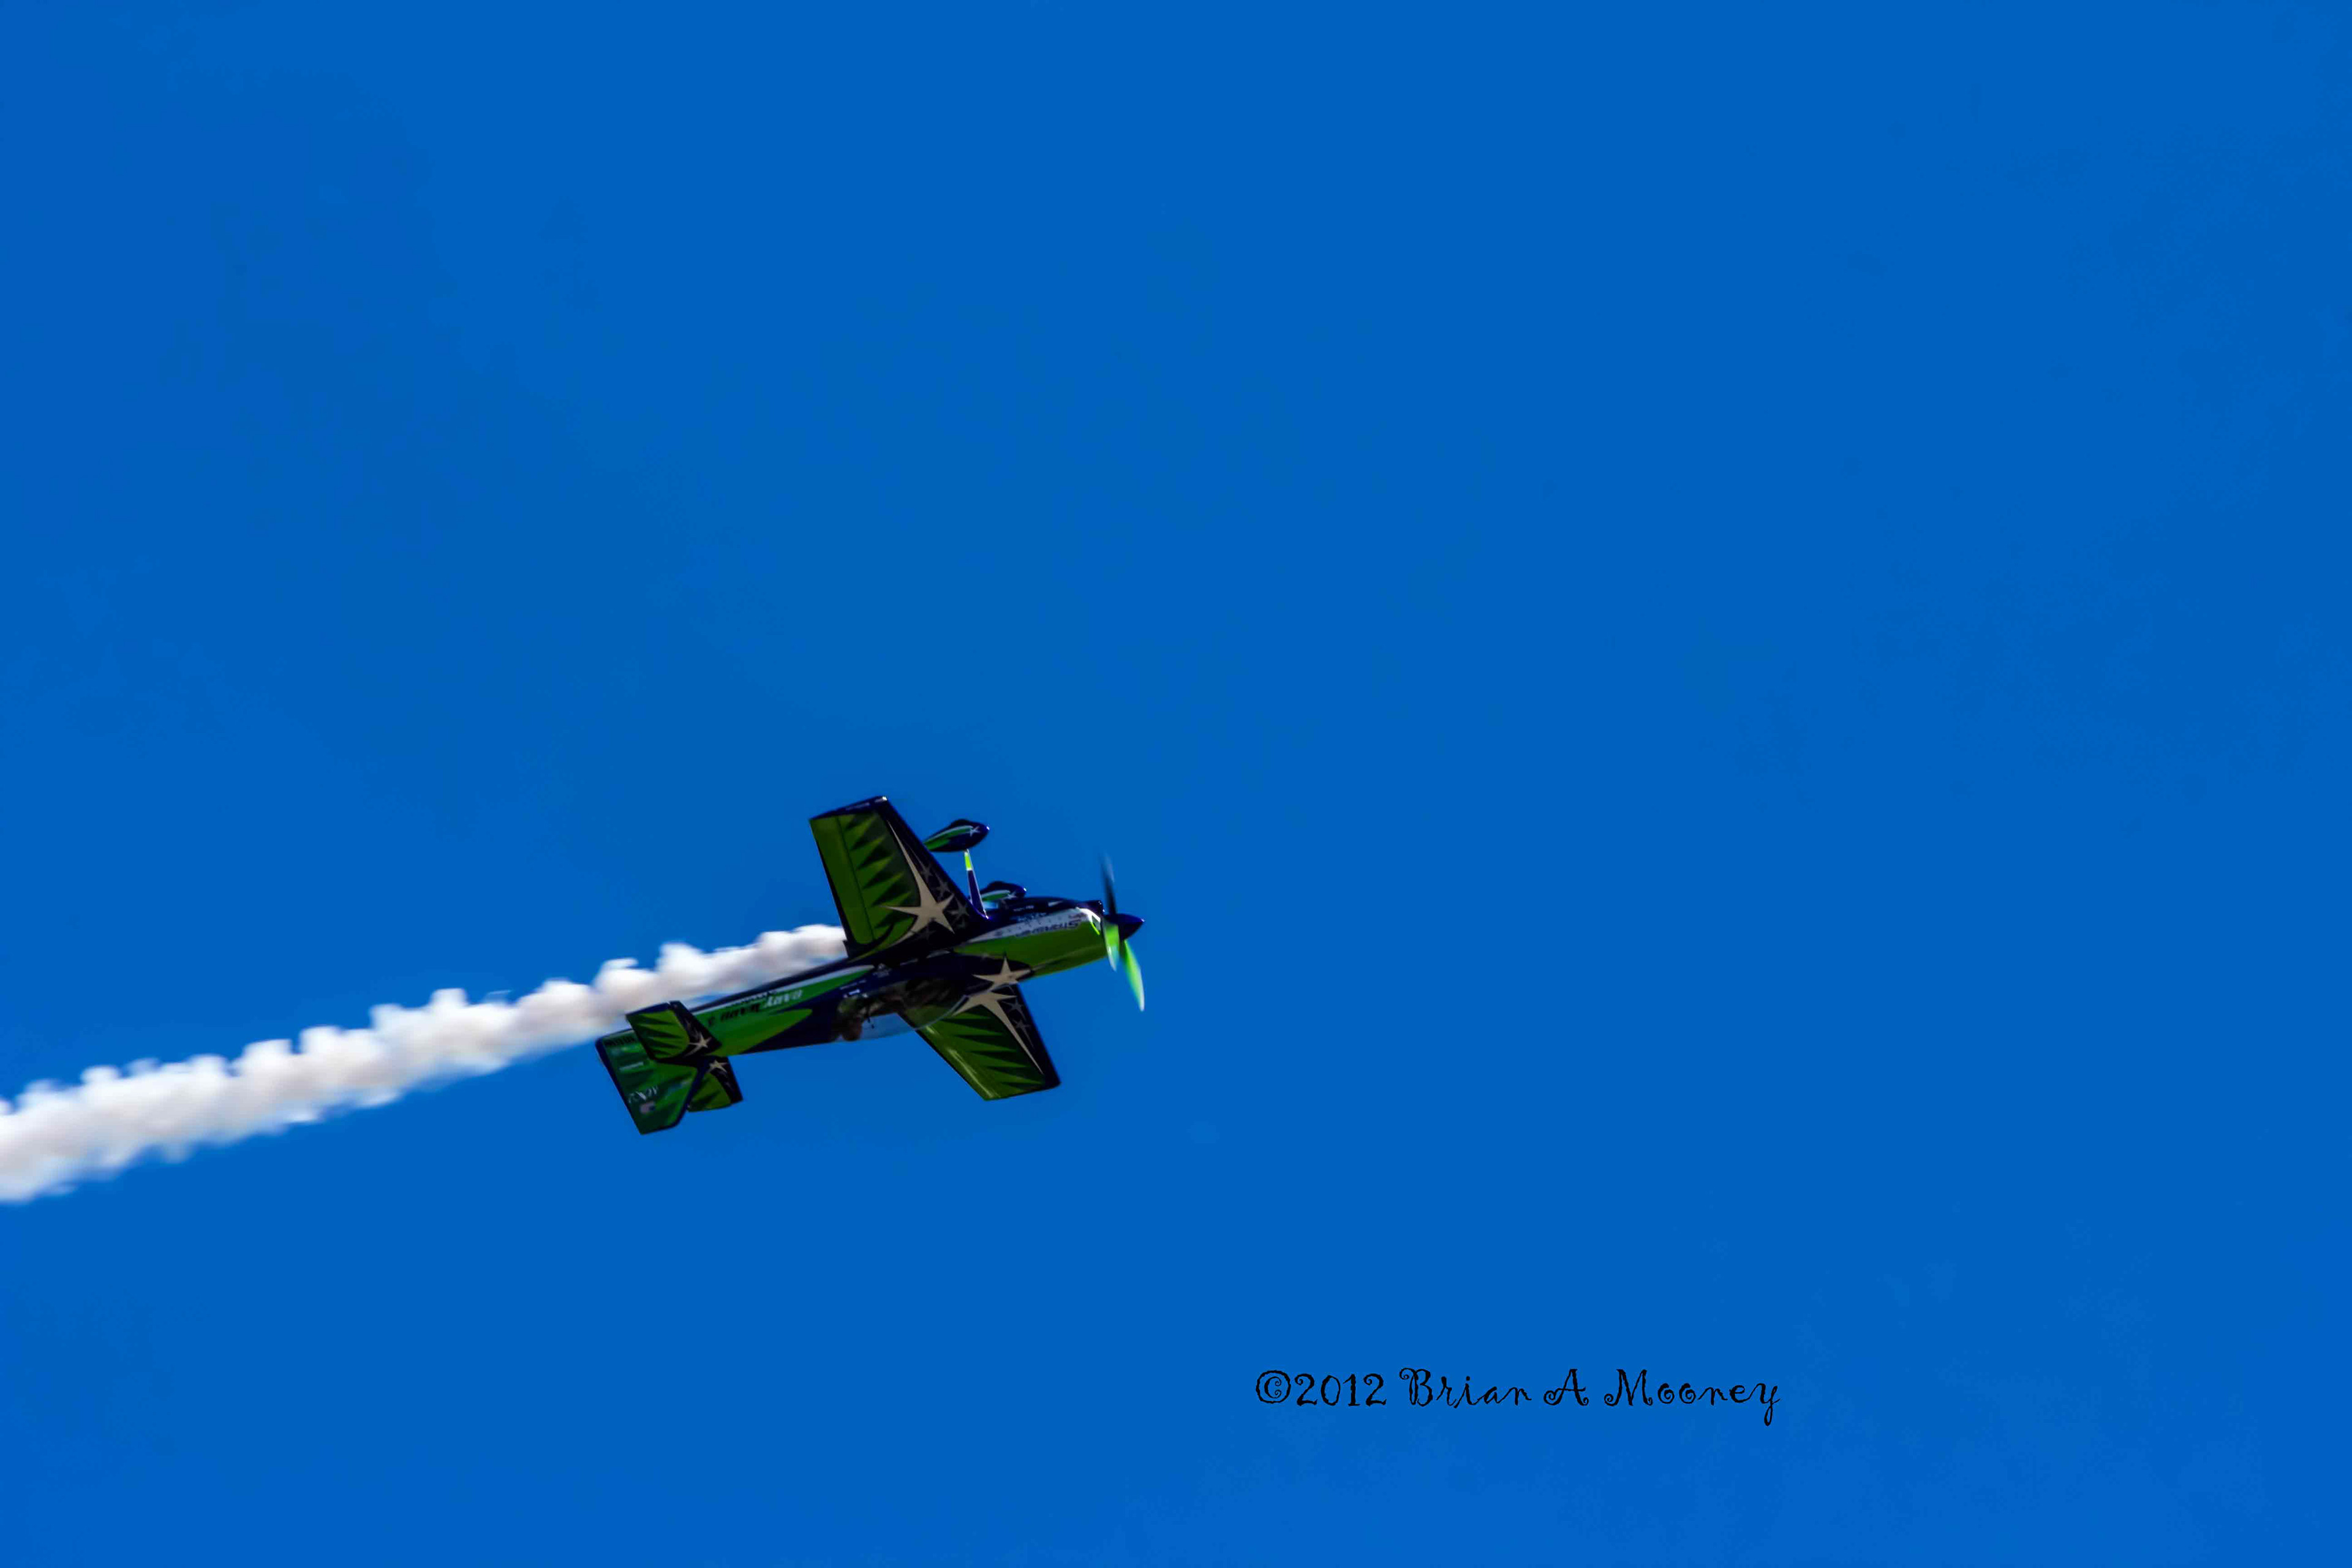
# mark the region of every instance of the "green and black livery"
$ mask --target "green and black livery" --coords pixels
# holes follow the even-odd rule
[[[969,852],[989,830],[965,818],[919,840],[887,798],[879,796],[815,816],[810,823],[847,939],[845,958],[757,988],[696,1003],[667,1002],[628,1015],[628,1027],[597,1040],[598,1052],[639,1132],[666,1131],[690,1112],[724,1109],[742,1100],[731,1057],[912,1029],[983,1099],[1003,1099],[1056,1087],[1060,1080],[1019,986],[1024,981],[1108,957],[1143,1002],[1140,973],[1129,942],[1143,921],[1118,911],[1107,865],[1102,901],[1031,896],[1013,883],[978,888]],[[963,851],[967,887],[959,889],[932,851]]]

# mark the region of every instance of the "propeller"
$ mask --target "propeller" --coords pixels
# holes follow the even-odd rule
[[[1106,956],[1114,969],[1123,973],[1135,996],[1139,1010],[1143,1010],[1145,1003],[1144,986],[1138,960],[1118,917],[1111,864],[1106,856],[1101,863],[1105,920],[1103,925]]]

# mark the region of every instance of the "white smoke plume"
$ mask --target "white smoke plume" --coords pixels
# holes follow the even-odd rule
[[[843,933],[834,926],[808,925],[788,932],[767,932],[752,944],[707,953],[683,944],[667,944],[654,971],[624,958],[606,962],[592,985],[553,979],[521,999],[468,1002],[459,989],[437,991],[424,1008],[376,1005],[366,1028],[312,1027],[301,1031],[299,1045],[280,1038],[250,1044],[234,1061],[212,1054],[168,1064],[147,1061],[88,1068],[75,1088],[36,1082],[11,1105],[0,1100],[0,1202],[22,1202],[116,1172],[151,1153],[176,1159],[200,1145],[226,1143],[352,1109],[383,1105],[432,1082],[490,1072],[555,1047],[586,1040],[618,1026],[624,1013],[672,998],[688,999],[751,987],[843,955]]]

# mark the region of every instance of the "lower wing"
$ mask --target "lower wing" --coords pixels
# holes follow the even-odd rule
[[[957,1012],[919,1026],[918,1033],[984,1099],[1000,1099],[1055,1088],[1060,1080],[1018,986],[1007,986],[966,997]]]

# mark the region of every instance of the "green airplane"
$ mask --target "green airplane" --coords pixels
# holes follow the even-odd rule
[[[845,958],[751,990],[688,1005],[675,1000],[626,1015],[628,1027],[597,1040],[597,1051],[641,1134],[676,1127],[686,1113],[730,1108],[742,1100],[731,1057],[913,1029],[985,1100],[1054,1089],[1060,1080],[1024,999],[1019,983],[1106,958],[1126,977],[1140,1009],[1144,987],[1130,942],[1143,921],[1118,910],[1108,861],[1101,901],[1034,896],[1009,881],[979,887],[969,853],[990,830],[963,817],[919,841],[887,798],[877,796],[810,819],[846,939]],[[963,854],[969,897],[940,868],[931,852]]]

